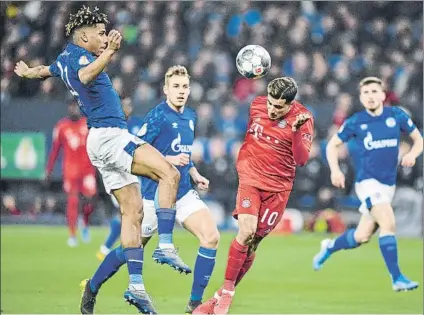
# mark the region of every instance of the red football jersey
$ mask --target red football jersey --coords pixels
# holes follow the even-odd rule
[[[307,113],[312,117],[308,121],[301,126],[297,133],[300,133],[302,143],[309,151],[311,146],[313,135],[313,120],[312,115],[303,105],[295,100],[290,110],[281,120],[271,120],[268,115],[267,110],[267,96],[259,96],[254,99],[251,105],[247,132],[238,157],[237,166],[240,184],[252,186],[265,191],[276,192],[291,190],[295,175],[296,164],[293,152],[293,141],[294,133],[292,130],[292,125],[299,114]]]
[[[68,118],[62,118],[56,125],[53,132],[53,140],[52,147],[46,167],[46,173],[50,175],[61,148],[63,148],[63,161],[62,168],[64,178],[78,178],[88,174],[89,173],[95,173],[95,169],[92,165],[86,150],[86,141],[88,134],[88,130],[86,122],[86,118],[81,118],[77,121],[74,121]]]

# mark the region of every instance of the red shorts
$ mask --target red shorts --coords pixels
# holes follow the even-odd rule
[[[97,186],[95,173],[88,173],[83,176],[74,178],[68,178],[64,177],[63,186],[64,191],[68,194],[77,194],[81,193],[83,195],[87,197],[93,197],[97,192]]]
[[[281,219],[286,207],[288,200],[291,191],[273,192],[269,192],[257,189],[257,188],[245,185],[239,185],[236,202],[236,208],[233,212],[233,216],[237,219],[237,214],[250,214],[258,217],[258,224],[256,234],[261,237],[264,237],[270,233],[277,225]]]

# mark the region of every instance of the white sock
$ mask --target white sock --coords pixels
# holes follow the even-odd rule
[[[134,284],[129,284],[128,290],[131,291],[145,291],[145,287],[143,283],[136,283]]]
[[[176,248],[174,246],[174,244],[170,243],[159,243],[159,248],[164,249],[172,249]]]

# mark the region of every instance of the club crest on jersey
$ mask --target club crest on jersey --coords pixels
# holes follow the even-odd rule
[[[245,197],[242,201],[241,206],[244,208],[249,208],[251,206],[251,202],[250,198]]]
[[[278,127],[281,128],[285,128],[287,125],[287,121],[286,120],[282,120],[278,123]]]
[[[140,129],[137,134],[137,136],[141,137],[145,135],[147,132],[147,123],[145,123]]]
[[[182,145],[181,142],[181,137],[180,133],[178,133],[177,138],[174,139],[171,144],[171,147],[174,152],[189,153],[192,151],[192,145]]]
[[[192,131],[194,131],[194,124],[193,120],[189,120],[189,126]]]
[[[89,63],[89,62],[88,58],[84,55],[80,57],[79,61],[79,65],[88,65]]]
[[[391,128],[395,127],[396,123],[396,120],[392,117],[390,117],[386,119],[386,125]]]

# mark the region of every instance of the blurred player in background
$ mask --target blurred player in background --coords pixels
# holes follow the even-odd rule
[[[154,107],[145,117],[143,125],[138,134],[143,140],[152,145],[165,155],[168,160],[180,170],[181,178],[177,196],[176,211],[176,218],[179,223],[199,239],[200,244],[194,270],[194,276],[190,299],[185,312],[191,314],[194,309],[201,304],[204,291],[213,272],[219,239],[219,233],[215,222],[207,206],[192,187],[191,180],[202,190],[208,189],[209,181],[204,177],[200,175],[190,158],[194,137],[194,130],[197,118],[194,110],[185,107],[190,91],[189,75],[185,67],[179,66],[170,67],[165,76],[164,92],[167,100]],[[144,216],[142,225],[143,245],[147,243],[158,228],[156,191],[158,186],[156,182],[148,178],[142,177],[142,186],[144,209]],[[98,291],[103,283],[113,275],[125,262],[122,252],[122,248],[118,247],[111,252],[106,257],[90,281],[95,290]],[[168,251],[175,252],[173,245],[159,236],[159,245],[153,253],[153,259],[160,263],[171,256],[162,254]],[[192,270],[181,261],[175,264],[177,270],[188,273]]]
[[[144,251],[141,242],[141,223],[143,215],[141,190],[137,176],[147,176],[159,181],[159,230],[172,234],[173,224],[172,217],[180,175],[177,169],[162,156],[156,149],[128,132],[126,120],[119,97],[104,69],[121,46],[122,35],[117,31],[112,29],[106,36],[107,15],[98,11],[97,7],[92,10],[84,6],[75,14],[71,14],[66,29],[66,35],[72,38],[64,50],[50,66],[42,65],[30,68],[23,60],[17,63],[14,71],[18,76],[29,79],[55,77],[61,77],[66,86],[77,101],[83,113],[86,117],[89,130],[87,141],[87,151],[92,163],[100,171],[106,191],[117,198],[122,216],[121,240],[129,274],[129,285],[124,294],[125,300],[136,307],[141,313],[156,313],[150,296],[146,293],[142,273]],[[84,293],[84,302],[81,306],[81,311],[86,313],[94,303],[96,293],[91,290],[89,281],[87,282]]]
[[[398,264],[398,258],[397,243],[395,235],[395,216],[391,204],[395,191],[400,138],[402,132],[407,134],[413,139],[413,145],[410,151],[402,157],[401,165],[407,167],[413,167],[418,156],[423,152],[423,138],[409,116],[403,111],[397,107],[384,107],[385,94],[382,82],[378,77],[367,77],[360,82],[359,87],[360,101],[366,109],[353,115],[343,124],[338,133],[332,137],[327,146],[327,157],[331,173],[331,180],[333,185],[340,188],[345,188],[345,177],[339,166],[337,150],[339,146],[353,138],[359,151],[359,165],[357,165],[355,187],[357,195],[362,202],[359,211],[363,214],[356,229],[350,229],[334,240],[327,239],[322,241],[320,251],[313,259],[313,268],[317,270],[321,269],[325,261],[334,253],[340,250],[352,249],[368,242],[378,227],[380,228],[379,237],[379,246],[391,278],[393,290],[398,291],[411,290],[418,287],[418,283],[410,280],[401,273]]]
[[[114,207],[118,210],[117,214],[113,216],[109,224],[109,233],[104,242],[100,247],[98,253],[97,251],[96,256],[101,262],[104,258],[110,252],[114,245],[118,240],[120,236],[121,230],[121,217],[119,211],[119,203],[113,195],[111,197]],[[133,114],[133,108],[132,103],[130,98],[126,98],[122,100],[122,104],[123,110],[126,116],[128,129],[131,134],[136,135],[138,132],[142,125],[142,119],[134,115]]]
[[[67,196],[67,207],[66,211],[69,230],[68,246],[73,247],[78,245],[76,234],[79,209],[79,195],[81,194],[83,198],[83,215],[82,238],[85,243],[89,241],[88,221],[90,214],[94,211],[93,198],[97,194],[96,171],[91,162],[87,154],[86,143],[88,133],[87,122],[86,118],[81,117],[77,102],[73,102],[68,105],[68,110],[69,116],[60,120],[54,128],[52,146],[46,168],[46,182],[50,182],[50,177],[61,148],[63,148],[63,160],[62,164],[63,180],[63,189]]]
[[[229,251],[224,283],[221,289],[209,300],[194,310],[193,314],[227,314],[231,305],[236,286],[241,280],[251,267],[256,256],[255,252],[259,244],[275,227],[282,218],[294,181],[296,166],[304,166],[308,160],[313,137],[313,119],[311,113],[301,104],[294,99],[297,93],[297,83],[290,77],[281,77],[271,81],[267,86],[268,96],[257,96],[252,103],[250,109],[248,129],[237,160],[237,168],[239,179],[239,185],[235,209],[233,215],[238,221],[239,229],[236,238],[232,241]]]

